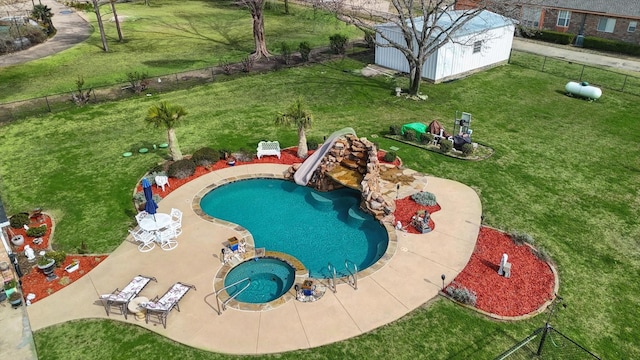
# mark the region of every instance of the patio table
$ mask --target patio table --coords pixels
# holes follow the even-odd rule
[[[154,215],[150,215],[139,221],[139,226],[146,231],[155,232],[159,230],[167,227],[171,225],[171,217],[169,214],[161,213],[157,213]]]

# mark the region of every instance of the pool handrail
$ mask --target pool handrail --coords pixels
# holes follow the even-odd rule
[[[226,286],[220,290],[216,291],[216,302],[218,306],[218,314],[221,315],[221,312],[219,308],[219,294],[223,291],[231,287],[239,284],[243,282],[248,280],[248,284],[243,287],[240,291],[229,297],[229,298],[222,302],[222,311],[226,310],[226,305],[237,296],[249,287],[251,283],[251,279],[248,277],[246,277],[231,284]]]
[[[328,268],[330,276],[333,271],[333,278],[329,277],[328,282],[329,282],[329,286],[333,292],[333,293],[337,293],[336,280],[336,270],[334,266],[330,263],[328,263]]]
[[[346,261],[345,259],[345,267],[347,271],[349,274],[347,277],[347,282],[355,289],[353,290],[357,290],[357,275],[358,269],[357,264],[347,259]],[[354,270],[352,273],[350,266],[349,268],[349,264],[353,264]]]

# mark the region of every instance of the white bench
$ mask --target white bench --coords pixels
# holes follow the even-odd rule
[[[277,156],[279,160],[281,156],[280,146],[278,141],[262,141],[258,143],[257,152],[257,156],[259,160],[263,156],[268,155]]]

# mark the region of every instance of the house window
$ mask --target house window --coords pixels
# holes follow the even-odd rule
[[[479,53],[481,51],[482,45],[482,41],[475,41],[473,45],[473,53]]]
[[[598,23],[597,30],[597,31],[602,32],[613,33],[616,21],[615,19],[609,18],[600,18]]]
[[[522,12],[522,19],[521,23],[524,27],[531,28],[540,28],[541,9],[539,8],[527,7],[523,7]]]
[[[569,12],[571,11],[561,10],[558,14],[557,26],[562,27],[568,27],[571,13]]]
[[[635,32],[637,27],[637,21],[631,21],[628,26],[628,32]]]

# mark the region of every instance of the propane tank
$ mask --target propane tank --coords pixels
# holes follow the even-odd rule
[[[587,82],[583,82],[579,83],[575,82],[568,82],[565,87],[565,89],[568,94],[586,98],[590,100],[596,100],[600,98],[602,94],[602,90],[600,88],[592,86]]]

